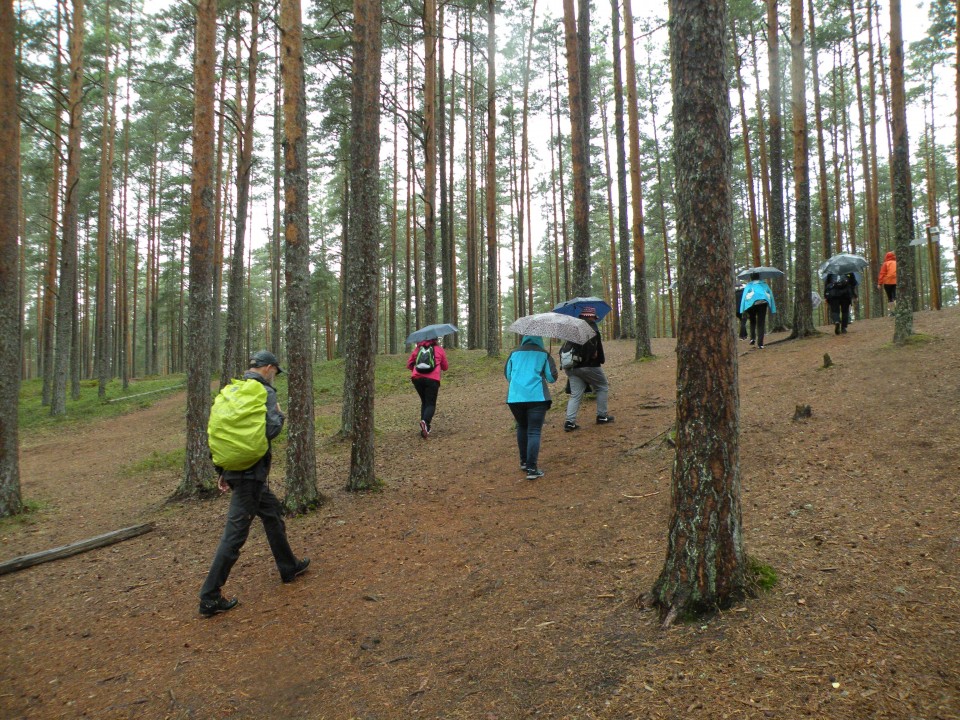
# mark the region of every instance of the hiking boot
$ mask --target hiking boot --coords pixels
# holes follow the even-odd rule
[[[309,558],[302,558],[297,564],[294,572],[290,575],[282,577],[282,582],[287,583],[293,582],[296,578],[298,576],[304,573],[307,569],[311,562]]]
[[[545,472],[541,469],[535,468],[528,468],[526,478],[528,480],[535,480],[543,476]]]
[[[762,350],[766,347],[762,344],[760,344],[757,346],[759,350]]]
[[[841,327],[841,334],[846,334],[848,331],[846,327]]]
[[[756,342],[754,338],[751,338],[749,342],[750,346],[755,345]]]
[[[838,322],[836,323],[835,324],[835,334],[840,334],[841,330],[841,326],[839,322]]]
[[[429,435],[429,430],[427,425],[425,421],[421,419],[420,423],[420,430],[422,438],[426,439]]]
[[[565,431],[569,432],[577,430],[580,426],[574,421],[566,420],[563,427]]]
[[[608,414],[606,415],[598,415],[596,418],[596,424],[606,424],[614,422],[614,416]]]
[[[525,461],[524,461],[520,463],[520,469],[522,472],[526,472],[528,468]]]
[[[235,607],[238,603],[238,598],[227,599],[222,596],[215,601],[211,602],[205,601],[201,601],[199,607],[199,612],[202,617],[211,617],[219,613],[225,612]]]

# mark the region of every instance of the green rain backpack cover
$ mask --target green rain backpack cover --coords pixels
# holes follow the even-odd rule
[[[208,442],[214,465],[230,471],[239,471],[249,469],[267,453],[268,445],[266,434],[266,410],[267,390],[261,383],[252,379],[235,379],[216,396],[208,423]]]

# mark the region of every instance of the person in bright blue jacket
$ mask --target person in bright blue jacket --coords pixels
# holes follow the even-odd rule
[[[760,349],[764,349],[765,321],[768,307],[772,315],[776,313],[776,309],[773,294],[770,288],[760,277],[759,273],[752,273],[750,282],[744,287],[740,305],[740,313],[746,313],[749,320],[750,332],[750,344],[755,345]]]
[[[506,362],[504,373],[508,382],[507,403],[517,422],[517,439],[521,469],[529,480],[535,480],[544,474],[538,465],[542,429],[546,414],[552,403],[548,384],[556,381],[558,374],[554,359],[545,349],[542,338],[533,336],[523,336],[521,345],[512,351]]]

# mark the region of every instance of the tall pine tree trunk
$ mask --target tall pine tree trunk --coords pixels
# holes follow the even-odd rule
[[[51,398],[50,413],[55,416],[66,414],[66,397],[67,379],[74,353],[77,283],[77,247],[80,164],[81,160],[80,146],[81,142],[83,64],[84,20],[84,0],[73,0],[73,11],[71,20],[69,45],[70,57],[70,75],[68,99],[68,110],[69,114],[65,197],[64,202],[57,310],[56,345],[54,363],[53,390]]]
[[[42,406],[50,406],[53,384],[57,265],[57,237],[60,229],[58,221],[61,179],[62,113],[58,102],[54,102],[54,125],[52,137],[50,196],[50,214],[43,302],[41,366],[43,374],[42,391]],[[57,92],[61,91],[62,74],[61,21],[60,2],[57,6],[56,41],[53,74],[53,82]]]
[[[496,157],[496,69],[495,0],[488,0],[487,9],[488,34],[487,39],[487,142],[485,198],[486,204],[487,264],[486,311],[487,315],[486,330],[486,348],[488,357],[498,357],[500,349],[500,337],[498,273],[499,258],[497,237],[498,233],[497,206]]]
[[[630,163],[631,195],[632,205],[631,222],[634,253],[635,290],[636,296],[636,341],[635,358],[640,359],[652,356],[648,318],[644,224],[640,170],[639,120],[633,14],[630,0],[624,0],[624,16],[626,55],[626,68]]]
[[[281,0],[280,10],[281,58],[281,74],[283,87],[284,165],[284,203],[285,271],[287,322],[286,334],[288,387],[287,429],[288,439],[284,505],[290,511],[299,513],[316,506],[325,499],[317,490],[313,385],[313,368],[311,348],[311,311],[308,169],[306,99],[301,6],[299,0]],[[376,333],[375,317],[369,328],[369,333]]]
[[[910,243],[913,236],[913,226],[908,132],[907,127],[901,6],[900,0],[890,0],[890,58],[893,146],[892,165],[894,226],[896,241],[897,273],[897,294],[895,314],[894,344],[903,345],[913,333],[913,302],[915,282],[914,254]]]
[[[180,497],[190,497],[212,488],[213,469],[210,458],[206,432],[210,409],[212,302],[213,248],[217,218],[214,211],[214,101],[216,62],[217,0],[200,0],[196,7],[196,45],[194,74],[195,100],[192,145],[190,247],[188,338],[187,398],[186,451],[183,477],[175,494]]]
[[[808,141],[806,110],[803,0],[791,0],[791,74],[794,159],[796,228],[795,243],[796,262],[795,267],[795,291],[792,338],[800,338],[816,333],[812,318],[810,263],[811,251],[811,220]]]
[[[680,305],[677,351],[677,445],[672,482],[672,506],[666,562],[652,590],[652,598],[667,626],[677,618],[729,606],[746,595],[745,557],[742,542],[739,463],[739,403],[733,309],[733,224],[730,179],[730,110],[726,64],[726,3],[722,0],[670,0],[670,31],[677,184],[677,205]]]
[[[816,29],[813,0],[808,0],[808,4],[811,57],[811,70],[813,82],[815,115],[815,122],[817,137],[819,215],[821,227],[821,252],[822,260],[826,260],[831,255],[830,248],[830,214],[826,159],[822,115],[822,107],[820,90],[819,69],[819,48],[816,38]]]
[[[418,311],[422,300],[424,310],[422,317],[424,324],[436,324],[437,318],[436,228],[437,140],[436,135],[437,25],[437,15],[436,0],[425,0],[423,7],[423,19],[425,54],[424,71],[424,116],[423,125],[425,156],[424,169],[424,280],[423,295],[418,295]]]
[[[95,310],[96,314],[95,364],[98,383],[98,397],[103,400],[106,396],[106,385],[111,375],[112,340],[111,293],[112,278],[110,272],[112,225],[112,157],[113,129],[110,106],[111,92],[110,65],[111,53],[111,28],[110,1],[104,3],[105,23],[105,39],[104,64],[102,76],[103,100],[100,158],[100,174],[97,237],[97,278]]]
[[[786,271],[786,255],[783,174],[781,75],[779,56],[779,21],[777,7],[778,0],[766,0],[767,8],[768,62],[770,133],[770,188],[769,229],[772,265],[778,269]],[[771,332],[786,330],[785,320],[787,304],[786,279],[778,278],[772,281],[775,303],[782,311],[771,317]]]
[[[563,0],[565,39],[567,62],[571,132],[572,170],[574,185],[574,237],[573,260],[573,294],[579,296],[591,295],[590,272],[590,239],[589,216],[590,170],[589,145],[589,131],[584,111],[588,102],[582,95],[587,91],[587,79],[581,76],[582,71],[581,54],[588,51],[582,47],[578,33],[573,0]]]
[[[626,152],[625,141],[623,87],[621,61],[619,0],[611,0],[611,10],[614,90],[614,128],[616,151],[617,186],[618,204],[618,237],[620,265],[619,269],[622,306],[620,332],[620,338],[634,337],[635,328],[630,260],[630,248],[629,209],[627,193]]]
[[[0,363],[9,370],[0,386],[0,475],[0,517],[16,514],[22,509],[19,466],[18,415],[20,380],[21,328],[19,303],[18,254],[20,142],[17,90],[15,42],[15,23],[12,0],[3,0],[0,4],[0,147],[5,149],[0,155]]]

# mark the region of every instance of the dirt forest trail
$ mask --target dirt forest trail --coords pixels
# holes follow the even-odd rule
[[[797,343],[771,334],[763,352],[740,343],[741,471],[744,541],[749,554],[778,570],[775,590],[715,618],[661,632],[655,614],[638,610],[634,600],[655,581],[666,547],[672,451],[662,436],[673,425],[676,369],[673,340],[654,340],[654,361],[634,363],[632,341],[606,342],[613,425],[596,426],[590,400],[581,409],[579,431],[564,434],[562,380],[542,438],[544,478],[532,483],[521,473],[500,370],[472,377],[452,373],[441,389],[432,438],[417,435],[417,400],[413,389],[377,398],[377,474],[386,484],[382,493],[355,496],[342,490],[350,448],[334,439],[318,438],[318,477],[330,501],[316,513],[287,522],[293,549],[314,559],[309,572],[292,585],[280,584],[261,528],[256,525],[224,592],[241,598],[238,609],[206,621],[197,615],[197,594],[223,525],[227,499],[166,505],[178,478],[169,471],[131,473],[124,467],[183,445],[183,394],[165,398],[146,410],[28,441],[21,453],[25,497],[43,497],[49,506],[29,523],[4,525],[0,537],[4,559],[151,519],[157,530],[132,541],[0,577],[0,608],[8,620],[0,628],[0,716],[15,718],[524,718],[960,718],[960,309],[915,315],[915,329],[926,341],[895,349],[890,319],[855,322],[846,336],[829,333]],[[812,418],[794,422],[796,405],[811,405]],[[339,416],[338,404],[318,407],[319,416]],[[282,490],[282,471],[273,472],[273,487]]]

